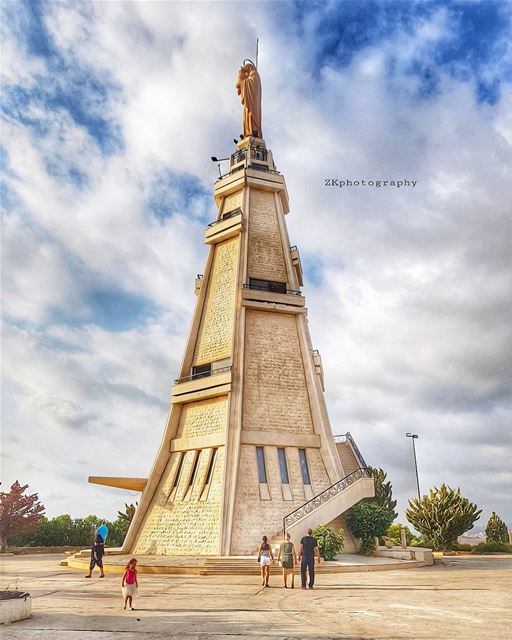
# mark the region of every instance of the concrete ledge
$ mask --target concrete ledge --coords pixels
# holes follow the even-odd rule
[[[17,621],[26,619],[31,617],[32,605],[32,598],[28,595],[24,597],[2,600],[0,600],[0,624],[9,624]]]
[[[320,436],[316,434],[290,434],[273,431],[254,430],[242,429],[241,434],[241,444],[261,446],[295,447],[306,448],[321,448],[321,443]]]
[[[433,553],[431,549],[416,547],[409,547],[405,548],[401,547],[395,547],[391,549],[384,547],[378,547],[373,554],[378,557],[385,557],[402,560],[414,560],[422,563],[422,566],[430,566],[434,564]]]
[[[244,288],[242,291],[242,301],[251,301],[268,303],[272,303],[296,307],[304,307],[305,303],[305,299],[302,295],[298,295],[258,290],[259,289]]]
[[[259,575],[260,569],[255,556],[232,556],[228,557],[214,556],[151,556],[137,555],[138,563],[137,569],[142,574],[157,574],[190,575],[202,576],[209,575]],[[407,561],[343,554],[341,561],[323,562],[315,568],[318,574],[378,571],[417,568],[424,566],[420,561]],[[125,565],[130,555],[103,557],[104,569],[105,573],[120,574],[124,573]],[[89,564],[88,558],[74,557],[67,560],[67,567],[88,572]],[[271,575],[280,575],[283,570],[276,564],[271,565],[270,569]],[[298,565],[294,571],[299,572]]]
[[[178,451],[187,451],[196,449],[200,449],[218,447],[225,445],[225,433],[220,432],[218,433],[214,433],[204,436],[199,436],[172,439],[170,448],[171,452]]]

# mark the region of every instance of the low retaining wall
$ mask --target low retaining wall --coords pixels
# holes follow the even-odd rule
[[[390,549],[386,547],[380,546],[375,550],[374,555],[382,557],[386,557],[404,560],[414,560],[422,562],[426,566],[434,565],[433,553],[431,549],[416,547],[394,547]]]
[[[7,624],[31,617],[32,599],[28,593],[26,596],[18,598],[6,599],[0,599],[0,624]]]

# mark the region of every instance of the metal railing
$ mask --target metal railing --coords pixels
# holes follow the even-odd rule
[[[347,442],[352,449],[357,460],[361,468],[367,469],[367,465],[350,432],[345,433],[347,434],[335,435],[334,438],[335,443],[342,443]]]
[[[247,156],[247,151],[250,151],[249,157],[252,159],[264,161],[266,162],[268,157],[268,151],[261,147],[251,147],[247,148],[241,149],[232,154],[231,159],[231,164],[233,165],[244,160]]]
[[[361,467],[353,472],[342,478],[332,485],[293,511],[286,515],[283,519],[283,531],[286,533],[287,528],[327,502],[329,500],[343,491],[358,480],[369,476],[369,471],[365,468]]]
[[[200,372],[179,378],[174,380],[174,384],[178,384],[189,381],[195,380],[201,378],[214,376],[214,375],[231,371],[232,367],[231,365],[217,369],[213,369],[209,372]]]
[[[273,290],[263,285],[259,285],[247,283],[244,283],[243,286],[244,289],[248,289],[268,292],[271,293],[277,293],[289,295],[294,295],[299,296],[303,293],[299,290],[290,290],[288,289],[280,291],[278,290]]]
[[[229,176],[244,169],[251,169],[257,170],[275,175],[282,175],[278,170],[268,168],[267,166],[260,165],[256,166],[251,164],[246,165],[240,165],[219,176],[216,180],[216,182],[220,181]]]
[[[243,214],[241,208],[237,208],[235,209],[230,211],[223,214],[216,220],[208,224],[208,228],[210,228],[223,221],[233,217],[239,214]]]

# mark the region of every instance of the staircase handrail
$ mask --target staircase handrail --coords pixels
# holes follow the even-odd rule
[[[360,467],[342,478],[288,514],[283,519],[283,531],[286,533],[287,528],[310,513],[317,508],[358,480],[370,476],[366,467]]]

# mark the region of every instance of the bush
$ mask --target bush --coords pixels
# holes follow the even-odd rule
[[[411,542],[410,546],[413,547],[417,547],[429,549],[433,549],[434,547],[433,543],[427,539],[420,537],[421,538],[416,538]]]
[[[370,555],[375,547],[374,537],[385,536],[393,517],[387,508],[380,506],[374,502],[364,499],[351,508],[347,517],[347,523],[354,536],[360,539],[360,552],[365,555]]]
[[[493,543],[481,543],[471,548],[471,553],[474,554],[499,553],[512,553],[512,545],[507,543],[491,542]]]
[[[467,544],[465,544],[453,543],[452,548],[455,551],[472,551],[473,549],[473,545]]]
[[[420,500],[415,498],[409,500],[409,507],[406,512],[407,519],[425,538],[432,541],[435,550],[450,550],[458,537],[473,527],[481,512],[477,506],[461,495],[460,488],[455,490],[443,484],[440,488],[435,487],[426,495],[422,496]]]
[[[105,524],[110,528],[106,545],[111,547],[122,546],[129,524],[126,520],[118,518],[112,523],[93,515],[82,518],[72,519],[70,515],[64,514],[51,519],[43,518],[41,524],[28,534],[21,534],[9,537],[9,545],[14,546],[43,547],[76,546],[88,547],[92,544],[95,532],[100,525]]]
[[[507,544],[509,541],[508,533],[508,529],[504,521],[503,521],[494,511],[488,521],[485,532],[486,534],[486,542],[489,543],[494,542]]]
[[[401,537],[400,533],[402,528],[405,528],[406,542],[407,546],[411,546],[414,541],[420,541],[420,538],[418,538],[412,533],[408,527],[398,523],[390,525],[387,531],[387,537],[392,540],[395,545],[401,545]]]
[[[342,551],[344,543],[344,534],[343,529],[333,527],[329,525],[318,525],[313,531],[313,536],[317,539],[321,556],[326,560],[333,560],[336,555]]]

